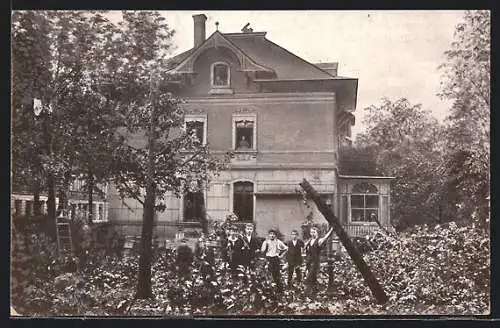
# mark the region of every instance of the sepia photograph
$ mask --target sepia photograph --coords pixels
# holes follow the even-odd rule
[[[486,10],[147,11],[11,10],[10,318],[71,317],[231,318],[381,316],[488,316],[491,311],[490,243],[490,11]]]

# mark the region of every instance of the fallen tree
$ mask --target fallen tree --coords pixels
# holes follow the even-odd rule
[[[360,272],[368,285],[373,295],[379,304],[383,304],[387,302],[388,298],[386,294],[371,271],[369,267],[363,259],[362,255],[352,242],[348,235],[340,223],[338,218],[334,214],[313,187],[309,183],[305,178],[300,184],[300,185],[310,199],[314,201],[318,209],[333,228],[340,240],[342,244]]]

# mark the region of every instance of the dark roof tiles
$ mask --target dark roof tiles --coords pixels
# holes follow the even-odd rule
[[[311,63],[299,57],[282,47],[265,38],[265,32],[255,32],[251,33],[235,33],[221,34],[225,37],[254,61],[263,66],[271,68],[277,73],[277,80],[313,80],[338,79],[338,77],[333,77],[330,73]],[[171,58],[167,62],[168,68],[173,68],[187,58],[194,51],[194,47]]]

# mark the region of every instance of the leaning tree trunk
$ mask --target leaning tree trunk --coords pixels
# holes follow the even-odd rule
[[[316,191],[305,178],[300,184],[300,186],[314,202],[321,213],[334,230],[350,257],[353,261],[369,287],[373,295],[379,304],[384,304],[388,301],[388,297],[369,267],[364,260],[360,252],[355,246],[346,232],[341,225],[339,220]]]

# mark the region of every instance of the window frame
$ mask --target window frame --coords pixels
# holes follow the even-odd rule
[[[349,224],[364,225],[373,225],[377,223],[374,221],[357,221],[353,220],[353,210],[363,210],[363,214],[366,219],[367,211],[376,211],[378,220],[380,218],[381,204],[381,195],[377,186],[371,183],[369,184],[376,188],[376,192],[364,192],[366,193],[358,192],[352,192],[357,184],[358,186],[359,183],[352,185],[349,195]],[[353,200],[353,196],[363,196],[363,207],[352,207]],[[377,207],[367,207],[367,196],[377,196]]]
[[[242,182],[247,182],[252,183],[253,187],[252,208],[252,217],[250,221],[237,221],[239,222],[248,223],[250,222],[255,223],[256,211],[256,195],[257,185],[254,181],[247,179],[239,179],[231,181],[230,186],[230,202],[229,206],[230,212],[236,214],[234,210],[234,198],[235,184]]]
[[[202,144],[204,147],[207,143],[207,114],[186,114],[184,120],[184,129],[187,133],[187,123],[190,122],[202,122],[203,124],[203,139]]]
[[[213,63],[212,63],[210,67],[210,80],[211,88],[214,89],[230,89],[231,87],[231,68],[229,64],[225,62],[221,61],[217,61]],[[226,67],[227,71],[227,84],[223,85],[216,85],[215,82],[214,77],[215,79],[214,69],[216,65],[223,65]]]
[[[232,115],[232,150],[236,152],[253,152],[257,151],[257,116],[255,113],[249,114],[240,114],[236,113]],[[237,131],[236,124],[239,121],[249,121],[253,122],[252,142],[252,146],[247,149],[237,149],[237,145],[236,134]]]
[[[197,221],[186,221],[184,215],[185,194],[187,193],[183,192],[180,194],[179,207],[179,216],[178,218],[181,223],[192,223]],[[202,193],[205,206],[205,209],[208,213],[207,202],[207,189],[208,189],[205,182],[201,182],[201,187],[199,191]]]

